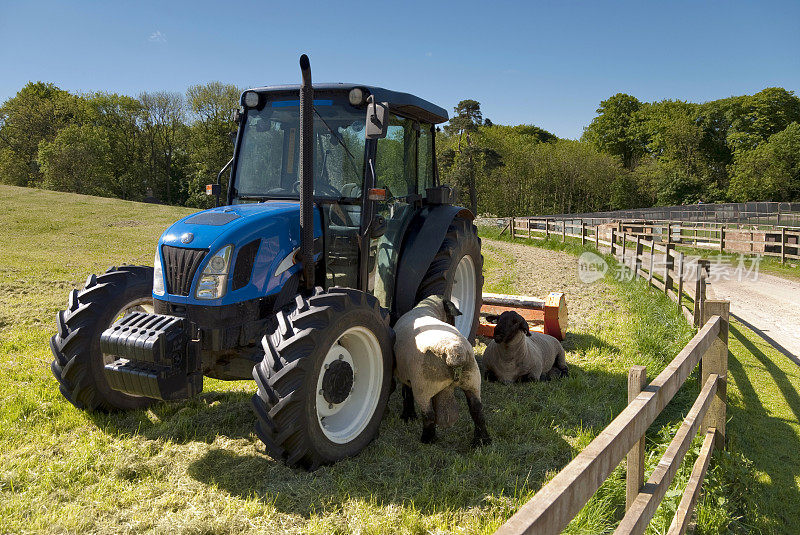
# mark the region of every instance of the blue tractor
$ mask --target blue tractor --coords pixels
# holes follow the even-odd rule
[[[427,295],[448,296],[461,311],[454,324],[469,339],[474,341],[482,295],[482,256],[472,212],[453,204],[452,189],[439,185],[435,157],[435,125],[449,119],[446,110],[409,94],[358,84],[311,84],[310,63],[305,55],[300,58],[302,85],[254,88],[243,92],[225,205],[185,217],[166,230],[157,244],[153,266],[121,266],[87,279],[84,289],[71,291],[67,309],[58,313],[58,332],[51,338],[52,370],[65,397],[79,409],[111,411],[146,407],[158,400],[184,399],[202,392],[203,376],[229,380],[256,379],[257,391],[253,398],[257,434],[271,457],[308,470],[358,453],[375,437],[391,390],[393,365],[393,322]],[[219,200],[219,181],[207,189]]]

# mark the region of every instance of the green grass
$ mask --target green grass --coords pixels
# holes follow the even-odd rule
[[[205,379],[203,395],[185,402],[158,403],[149,409],[108,415],[79,412],[62,398],[49,369],[51,356],[47,343],[54,330],[54,314],[65,305],[68,290],[80,286],[87,275],[123,262],[149,264],[160,232],[188,210],[0,185],[0,217],[0,389],[0,533],[162,533],[386,533],[489,533],[509,517],[619,413],[626,404],[626,371],[632,364],[645,364],[652,379],[692,335],[670,303],[642,285],[607,283],[608,300],[622,305],[598,312],[598,321],[570,333],[566,345],[572,375],[562,381],[504,386],[485,382],[483,397],[493,445],[474,451],[468,444],[472,428],[463,405],[461,420],[432,446],[419,443],[420,423],[406,424],[399,419],[400,395],[393,394],[378,439],[357,457],[309,474],[289,469],[265,455],[252,430],[254,419],[248,402],[255,384]],[[741,368],[732,367],[731,453],[716,457],[700,509],[699,532],[710,533],[722,527],[768,531],[798,524],[797,465],[789,455],[797,450],[797,373],[755,338],[744,338],[764,355],[731,342]],[[596,533],[612,529],[624,506],[624,473],[620,467],[570,526],[569,532]],[[648,462],[651,469],[698,390],[693,378],[648,433]],[[487,246],[487,288],[500,292],[514,290],[513,258]],[[675,494],[659,511],[652,533],[663,531],[679,498]],[[678,475],[679,483],[687,478],[690,465]]]
[[[800,463],[796,460],[800,447],[800,368],[754,332],[732,319],[729,340],[728,437],[727,449],[714,456],[697,509],[697,533],[796,533],[800,522]],[[664,317],[656,316],[661,308],[648,300],[661,292],[649,291],[647,297],[640,294],[641,281],[632,284],[616,283],[616,289],[634,318],[648,318],[633,329],[635,344],[646,354],[656,355],[666,347],[658,338],[660,330],[666,336],[672,326],[663,330]],[[699,437],[688,455],[650,529],[655,533],[666,532],[699,449]],[[558,235],[548,240],[511,239],[507,234],[499,236],[501,229],[486,227],[481,229],[481,236],[578,254],[586,250],[593,251],[593,246],[582,247],[577,239],[569,239],[563,244]],[[618,468],[578,518],[586,516],[590,505],[596,503],[604,513],[593,513],[595,523],[603,516],[610,525],[614,514],[609,508],[610,496],[624,495],[624,473]],[[648,434],[648,474],[672,437],[669,423],[654,433],[659,424],[658,419]],[[693,375],[668,408],[683,410],[691,401],[680,396],[695,396],[699,387]],[[764,258],[761,268],[780,276],[790,273],[797,279],[796,268],[782,265],[770,258]],[[738,261],[738,255],[725,255],[728,261]],[[603,255],[609,263],[614,262],[608,255]]]

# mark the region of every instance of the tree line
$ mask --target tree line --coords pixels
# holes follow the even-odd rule
[[[189,87],[185,94],[163,91],[143,93],[136,97],[103,92],[75,95],[48,83],[34,82],[28,84],[0,107],[0,182],[20,186],[37,187],[133,200],[157,200],[168,204],[207,207],[211,201],[206,197],[204,185],[215,181],[217,173],[231,157],[233,150],[234,115],[241,91],[233,85],[215,82]]]
[[[636,97],[621,93],[601,102],[596,116],[586,128],[580,140],[565,140],[532,125],[502,126],[483,118],[478,101],[464,99],[454,109],[454,116],[436,140],[441,176],[459,189],[462,199],[478,212],[500,216],[590,212],[667,205],[721,202],[771,201],[800,201],[800,99],[784,88],[768,88],[753,95],[737,96],[698,104],[679,100],[640,102]]]
[[[479,101],[463,100],[456,106],[450,122],[437,132],[436,147],[441,181],[456,186],[463,202],[476,213],[502,216],[585,212],[702,202],[747,201],[800,201],[800,99],[783,88],[768,88],[753,95],[737,96],[698,104],[679,100],[644,102],[622,92],[603,101],[579,140],[562,139],[535,125],[498,125],[483,116]],[[204,184],[212,183],[233,152],[234,115],[241,90],[233,85],[216,82],[192,86],[184,94],[164,91],[142,93],[137,97],[101,92],[76,95],[45,82],[31,82],[0,106],[0,182],[9,184],[206,208],[211,202],[204,192]]]

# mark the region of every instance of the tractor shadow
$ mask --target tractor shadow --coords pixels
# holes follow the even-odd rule
[[[563,467],[626,406],[626,373],[611,373],[570,366],[570,377],[547,382],[517,383],[512,385],[484,382],[482,397],[492,444],[479,448],[471,448],[473,428],[463,395],[457,394],[460,416],[453,428],[440,430],[436,444],[421,444],[421,421],[404,422],[400,418],[402,404],[399,389],[392,394],[377,439],[356,457],[310,472],[291,468],[260,453],[242,452],[233,448],[213,448],[189,465],[188,474],[199,481],[245,499],[257,498],[283,512],[309,518],[324,511],[345,508],[355,500],[367,504],[409,506],[424,514],[431,514],[445,510],[464,510],[540,488],[546,480]]]
[[[138,435],[150,440],[166,439],[179,444],[195,442],[213,443],[216,438],[220,436],[231,438],[252,438],[255,419],[250,403],[252,393],[237,391],[205,391],[198,396],[187,400],[168,402],[159,402],[145,410],[141,410],[108,414],[94,413],[89,414],[95,424],[107,433],[122,436]]]

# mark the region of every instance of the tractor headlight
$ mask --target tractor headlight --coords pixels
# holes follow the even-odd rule
[[[153,294],[161,296],[165,293],[164,281],[162,264],[158,248],[157,247],[156,251],[153,264],[154,268],[153,289]]]
[[[227,245],[212,256],[207,264],[198,281],[195,294],[198,299],[214,299],[221,298],[227,292],[227,282],[233,245]]]

